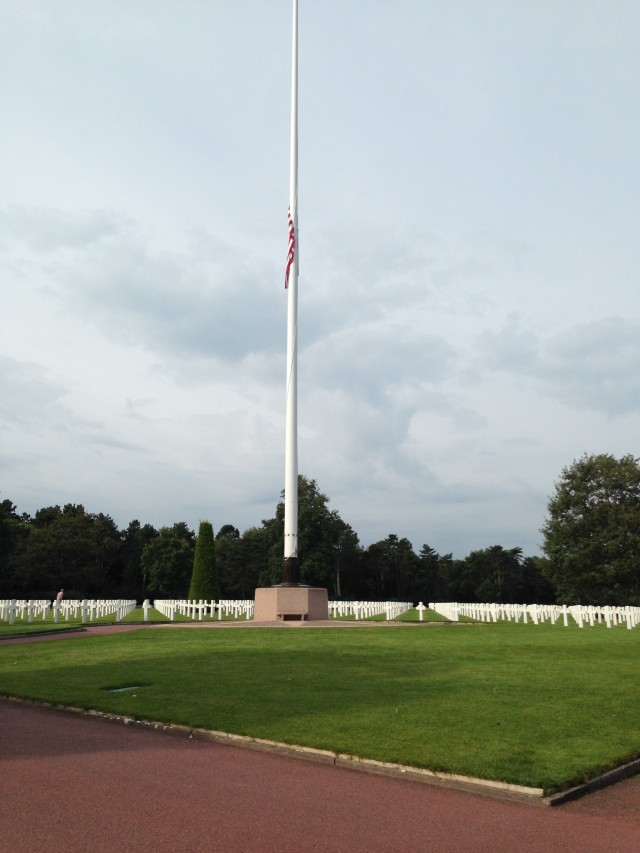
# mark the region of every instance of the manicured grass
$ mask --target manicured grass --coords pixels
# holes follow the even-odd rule
[[[53,612],[50,610],[45,618],[35,618],[31,623],[26,619],[16,619],[14,626],[0,620],[0,638],[27,634],[46,633],[88,627],[92,625],[116,624],[115,613],[83,624],[82,617],[66,619],[61,614],[58,623],[54,622]],[[142,606],[137,608],[121,620],[121,624],[144,622],[144,614]],[[164,615],[152,608],[149,613],[149,622],[165,622],[169,621]],[[191,621],[177,615],[175,621]]]
[[[433,610],[427,609],[423,611],[423,618],[421,621],[418,609],[412,608],[399,616],[395,621],[402,622],[416,622],[420,621],[429,622],[446,622],[450,621],[440,614]]]
[[[640,630],[500,624],[324,629],[175,630],[151,629],[106,637],[92,637],[21,646],[0,647],[0,693],[56,703],[306,745],[386,761],[549,789],[574,783],[640,754],[640,681],[637,676]],[[133,692],[109,693],[109,688],[139,685]]]
[[[419,612],[416,608],[411,608],[392,621],[399,622],[412,622],[423,621],[448,622],[448,619],[432,610],[428,609],[423,611],[423,620],[420,621]],[[365,621],[381,622],[387,621],[386,614],[382,613],[373,616],[367,617]],[[355,616],[350,614],[350,615],[331,617],[336,621],[356,621]]]
[[[54,620],[52,611],[49,611],[45,619],[38,618],[29,623],[27,619],[16,619],[14,626],[0,620],[0,638],[20,635],[85,628],[95,625],[116,623],[115,615],[106,616],[83,624],[81,617],[66,619],[61,615],[57,624]],[[138,606],[122,620],[120,624],[141,623],[145,622],[143,608]],[[165,623],[170,621],[166,616],[153,608],[149,612],[149,623]],[[411,609],[394,620],[399,622],[419,620],[418,610]],[[424,621],[447,621],[445,618],[431,610],[424,610]],[[187,622],[200,621],[176,613],[173,622]],[[237,619],[231,614],[225,614],[222,621],[233,621],[241,622],[248,621],[243,617]],[[370,618],[366,621],[386,621],[385,613]],[[337,617],[335,621],[356,621],[354,616]],[[203,622],[219,621],[217,614],[213,618],[209,616],[204,617]]]
[[[81,617],[66,619],[61,614],[58,623],[54,622],[53,614],[50,610],[45,619],[38,618],[29,623],[27,619],[16,619],[14,626],[0,620],[0,638],[20,635],[85,628],[94,625],[116,624],[115,613],[83,624]],[[120,624],[145,623],[143,607],[137,607],[121,620]],[[149,614],[149,623],[165,623],[170,621],[168,617],[151,607]],[[176,612],[173,622],[188,622],[197,621]],[[232,615],[225,615],[222,621],[246,621],[243,619],[235,620]],[[209,622],[218,620],[217,614],[213,619],[209,616],[205,617],[203,621]]]

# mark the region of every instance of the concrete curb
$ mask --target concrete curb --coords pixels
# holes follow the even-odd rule
[[[3,696],[0,700],[82,716],[102,721],[185,738],[202,740],[229,746],[251,749],[332,766],[478,794],[498,799],[541,806],[557,806],[636,775],[640,774],[640,758],[601,774],[580,785],[565,789],[545,792],[543,788],[526,787],[503,782],[435,771],[358,757],[352,755],[207,729],[140,719],[94,710],[90,710],[7,696]]]
[[[595,791],[640,774],[640,757],[601,774],[580,785],[560,791],[549,792],[545,798],[546,804],[550,806],[554,806],[577,799]]]

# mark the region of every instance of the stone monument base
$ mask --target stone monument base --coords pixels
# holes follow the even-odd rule
[[[327,589],[304,586],[275,586],[266,588],[259,588],[255,590],[254,621],[303,621],[328,620],[329,616],[328,607],[328,593]]]

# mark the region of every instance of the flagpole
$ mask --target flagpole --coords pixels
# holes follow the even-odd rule
[[[298,163],[298,0],[293,0],[292,57],[290,156],[289,257],[287,277],[287,354],[286,377],[284,530],[284,552],[282,572],[282,586],[297,586],[299,581],[298,560],[298,463],[297,440],[297,321],[299,240],[297,203]]]

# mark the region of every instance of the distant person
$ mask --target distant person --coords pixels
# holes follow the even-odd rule
[[[60,590],[57,595],[56,598],[57,601],[60,602],[63,600],[64,594],[64,589],[60,589]]]

